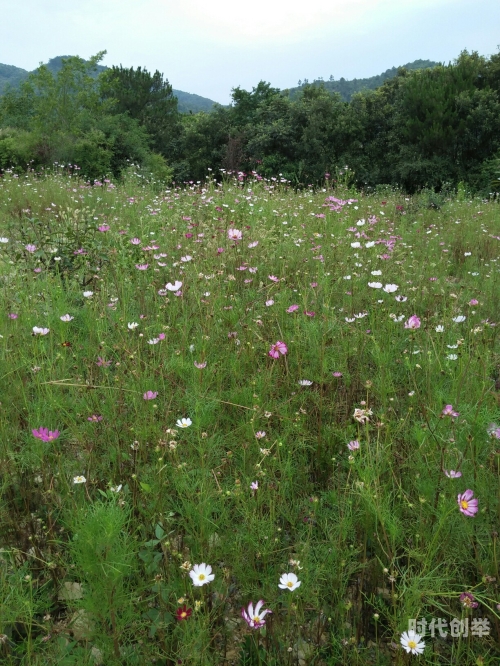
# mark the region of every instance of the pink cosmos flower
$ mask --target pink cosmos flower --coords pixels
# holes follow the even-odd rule
[[[460,595],[459,599],[461,603],[464,608],[477,608],[479,604],[475,600],[475,598],[472,593],[469,592],[465,592]]]
[[[277,341],[276,343],[272,345],[270,351],[268,352],[269,356],[270,356],[275,359],[279,358],[279,354],[285,355],[288,353],[288,349],[286,344],[285,343],[281,341]]]
[[[227,234],[229,239],[234,241],[243,239],[242,238],[242,233],[240,230],[232,228],[228,230]]]
[[[308,310],[304,311],[304,313],[306,316],[313,317],[315,316],[315,312],[313,311],[306,311]]]
[[[28,252],[33,253],[35,252],[37,248],[36,245],[32,244],[27,244],[25,247],[25,248]]]
[[[286,311],[288,313],[292,313],[298,310],[299,308],[299,306],[295,304],[292,305],[288,307]]]
[[[442,416],[446,416],[457,417],[459,416],[459,413],[453,410],[453,406],[449,404],[443,408],[442,412]]]
[[[360,444],[359,441],[355,440],[354,441],[350,441],[347,446],[350,451],[352,451],[356,450],[360,448]]]
[[[60,433],[58,430],[50,431],[47,428],[41,427],[38,429],[33,429],[32,432],[33,436],[45,442],[50,442],[58,438]]]
[[[266,432],[264,431],[258,431],[255,433],[255,437],[258,439],[262,439],[266,437]]]
[[[111,365],[112,361],[105,361],[102,357],[98,356],[98,361],[95,363],[100,367],[108,367]]]
[[[135,237],[130,240],[130,243],[134,245],[139,245],[141,244],[141,240],[139,238]]]
[[[219,247],[218,249],[217,247],[217,254],[222,254],[224,252],[224,248]]]
[[[241,614],[243,618],[251,629],[258,629],[265,625],[265,621],[264,618],[268,613],[272,613],[272,611],[268,609],[261,610],[264,604],[264,600],[259,600],[254,609],[253,603],[249,603],[247,608],[242,608]]]
[[[473,490],[468,489],[462,494],[458,494],[457,499],[460,511],[467,517],[474,517],[478,510],[478,499],[473,497]]]
[[[106,224],[98,226],[98,231],[101,232],[106,232],[110,230],[110,226]]]
[[[332,373],[334,377],[339,378],[343,376],[343,373],[338,371],[336,371]]]
[[[18,318],[18,315],[15,313],[10,313],[9,315],[8,313],[8,318],[14,320]]]
[[[279,282],[279,278],[277,278],[277,277],[273,275],[269,275],[268,278],[272,281],[276,283]]]
[[[268,308],[269,307],[273,305],[274,305],[274,300],[272,299],[270,299],[265,302],[265,304]]]
[[[144,401],[145,400],[152,400],[156,398],[158,394],[158,392],[154,392],[149,390],[143,394]]]
[[[252,491],[252,494],[255,494],[255,491],[258,490],[258,481],[253,481],[252,483],[251,481],[250,487]]]
[[[196,362],[195,360],[194,365],[195,367],[199,369],[203,369],[207,366],[207,362]]]
[[[248,248],[251,248],[249,249],[256,247],[259,243],[259,241],[255,241],[253,242],[252,242],[248,244]]]
[[[477,299],[472,299],[469,301],[469,305],[472,306],[477,306],[479,302],[478,301]]]
[[[415,315],[412,315],[407,321],[405,324],[405,328],[408,329],[416,329],[420,328],[421,324],[421,320]]]
[[[500,427],[498,427],[495,423],[491,423],[487,428],[487,432],[490,436],[500,440]]]
[[[98,422],[102,421],[103,417],[100,415],[99,415],[94,414],[88,417],[87,416],[87,420],[91,422]]]
[[[462,472],[453,470],[444,470],[444,474],[449,478],[455,479],[453,478],[459,478],[462,476]]]
[[[143,271],[147,269],[149,265],[147,264],[137,264],[135,265],[136,269]]]

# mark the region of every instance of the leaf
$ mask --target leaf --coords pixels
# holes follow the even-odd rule
[[[165,536],[165,532],[162,527],[158,524],[157,523],[155,530],[155,535],[158,540],[160,540]]]
[[[140,482],[141,489],[146,493],[150,493],[152,489],[150,485],[144,482]]]

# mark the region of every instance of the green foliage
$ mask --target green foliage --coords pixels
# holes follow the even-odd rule
[[[8,665],[185,663],[195,666],[284,664],[382,666],[409,660],[396,645],[410,618],[489,618],[490,636],[440,639],[426,634],[423,660],[468,666],[498,662],[498,433],[499,209],[497,201],[473,196],[467,183],[407,196],[398,188],[379,185],[370,196],[354,192],[352,169],[335,167],[323,188],[294,189],[286,182],[241,176],[161,188],[139,165],[124,169],[123,183],[90,184],[64,168],[47,175],[5,173],[0,181],[0,232],[2,409],[0,413],[0,661]],[[352,128],[326,122],[333,111],[342,116],[347,103],[314,89],[300,106],[275,94],[253,112],[262,129],[284,115],[306,133],[310,116],[318,132],[341,139]],[[272,612],[261,629],[248,628],[240,610],[261,598]],[[193,563],[210,564],[216,577],[209,585],[195,588],[189,575]],[[456,497],[469,487],[480,501],[476,516],[462,515]],[[190,128],[222,128],[232,110],[215,111],[221,125],[209,125],[207,113],[185,119]],[[356,101],[363,113],[397,95],[404,76],[379,98]],[[278,588],[281,574],[295,571],[302,585],[293,591]],[[268,352],[277,339],[287,344],[288,353],[274,360]],[[459,599],[464,590],[473,594],[480,607],[467,609]],[[60,433],[45,441],[31,432],[41,426]],[[242,230],[242,241],[229,240],[228,229]],[[404,327],[413,314],[420,318],[420,328]],[[177,293],[164,287],[178,279],[183,283]],[[358,409],[370,409],[364,424],[355,413]],[[161,157],[149,169],[168,170]],[[304,165],[315,166],[302,145]],[[46,335],[33,334],[33,327],[47,327]],[[450,469],[461,471],[461,478],[445,476]],[[459,416],[442,412],[451,403]],[[189,416],[189,428],[176,424]]]
[[[137,121],[146,131],[150,136],[152,148],[167,157],[171,151],[171,143],[179,122],[177,107],[177,100],[173,94],[172,87],[158,70],[153,74],[140,67],[128,69],[114,66],[103,74],[100,80],[101,90],[104,98],[112,100],[113,112],[119,114],[126,114]]]

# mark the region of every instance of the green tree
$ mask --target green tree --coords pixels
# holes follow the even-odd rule
[[[127,114],[142,125],[150,137],[151,146],[154,151],[160,153],[169,158],[174,149],[173,142],[179,130],[180,119],[177,107],[177,99],[173,94],[172,87],[168,81],[158,70],[152,74],[142,67],[126,69],[121,66],[110,68],[100,76],[101,91],[104,98],[111,101],[113,112],[119,114]]]

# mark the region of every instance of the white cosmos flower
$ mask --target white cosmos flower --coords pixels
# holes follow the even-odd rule
[[[356,241],[357,242],[352,242],[351,245],[352,248],[359,248],[361,247],[361,243]]]
[[[382,275],[382,271],[380,270],[373,270],[375,271],[371,271],[371,274],[375,276],[377,276]]]
[[[183,262],[188,262],[192,260],[192,256],[188,255],[184,255],[186,256],[181,257],[180,261]]]
[[[345,280],[349,280],[351,279],[351,275],[346,275],[348,276],[343,276],[344,281]]]
[[[368,285],[369,287],[374,288],[382,288],[382,283],[378,282],[369,282]]]
[[[119,486],[112,486],[110,487],[110,491],[116,493],[120,492],[120,491],[122,488],[122,484],[117,485]]]
[[[426,642],[422,641],[422,637],[413,630],[406,631],[408,632],[403,632],[400,638],[400,643],[407,653],[416,654],[422,654],[424,650]]]
[[[249,602],[247,609],[242,608],[241,614],[243,618],[247,623],[249,627],[253,629],[257,629],[265,625],[265,621],[264,618],[267,614],[273,612],[268,609],[261,610],[264,604],[264,600],[259,600],[254,608],[253,604]]]
[[[154,345],[160,342],[159,338],[151,338],[153,339],[148,340],[148,344],[153,345]]]
[[[445,330],[443,325],[438,325],[435,327],[435,331],[439,333],[441,333]]]
[[[179,290],[182,286],[183,282],[176,280],[173,284],[169,282],[165,286],[165,288],[169,291],[175,292]]]
[[[461,323],[465,321],[466,320],[466,316],[462,315],[460,315],[458,316],[453,318],[452,320],[456,323]]]
[[[90,298],[92,297],[94,292],[92,291],[85,291],[84,290],[83,295],[86,298]]]
[[[348,323],[352,323],[356,320],[355,319],[353,316],[352,318],[346,317],[345,320]]]
[[[0,243],[8,243],[9,241],[9,239],[5,237],[0,237]]]
[[[192,580],[194,586],[202,586],[209,583],[214,580],[216,574],[212,574],[212,567],[204,563],[199,564],[195,564],[189,573]]]
[[[176,423],[177,427],[182,428],[186,428],[192,425],[192,421],[189,417],[188,418],[184,418],[178,419]]]
[[[69,315],[70,314],[67,314],[60,317],[60,320],[64,322],[69,322],[74,319],[74,317]]]
[[[81,484],[86,483],[86,478],[82,475],[78,476],[75,476],[73,479],[73,483],[76,484]]]
[[[402,295],[399,295],[395,297],[395,300],[399,302],[405,302],[407,299],[407,297]]]
[[[449,360],[457,360],[458,358],[459,357],[455,354],[449,354],[445,357]]]
[[[50,331],[50,329],[48,328],[42,328],[35,326],[32,328],[33,334],[34,335],[39,335],[43,336],[47,335]]]
[[[295,573],[286,573],[281,575],[280,580],[280,584],[277,586],[282,589],[287,589],[293,591],[301,585],[301,583],[298,579]]]
[[[398,285],[394,284],[386,284],[383,289],[387,293],[392,293],[398,290]]]
[[[367,248],[370,248],[374,246],[375,244],[375,242],[374,241],[370,241],[365,244],[366,249]]]
[[[299,380],[298,383],[301,386],[311,386],[313,382],[309,380],[305,379],[301,380]]]
[[[140,325],[136,322],[129,322],[127,325],[129,330],[133,330],[139,326]]]

